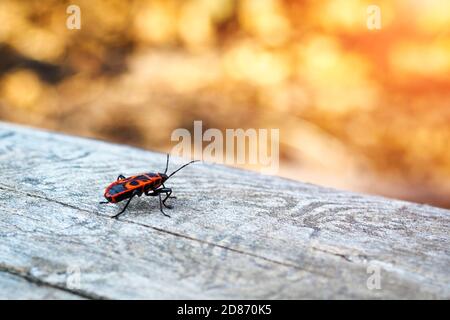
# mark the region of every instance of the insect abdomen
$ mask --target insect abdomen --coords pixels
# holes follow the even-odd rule
[[[105,192],[105,198],[109,201],[115,203],[122,201],[126,199],[130,198],[135,190],[139,190],[140,193],[156,188],[160,185],[162,180],[160,176],[156,174],[144,174],[140,175],[131,177],[115,182],[108,187]]]

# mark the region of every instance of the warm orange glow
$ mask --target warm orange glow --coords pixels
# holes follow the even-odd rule
[[[18,108],[33,109],[38,101],[42,94],[42,86],[37,76],[32,72],[24,70],[20,70],[9,74],[3,79],[2,88],[2,95],[10,105]]]
[[[176,24],[174,10],[175,3],[168,1],[167,2],[161,1],[154,1],[136,10],[136,15],[134,21],[134,28],[133,30],[139,40],[156,44],[164,44],[171,43],[176,35]]]
[[[393,48],[391,56],[391,64],[394,70],[406,77],[415,76],[424,76],[448,78],[450,77],[450,40],[441,40],[425,43],[405,42],[399,43],[399,45]]]
[[[258,85],[275,85],[285,80],[288,76],[290,71],[287,59],[283,55],[283,54],[264,49],[259,44],[250,42],[246,42],[242,43],[239,43],[225,54],[224,59],[226,72],[233,79],[246,81]]]
[[[81,9],[82,30],[68,30],[65,25],[67,3],[55,0],[33,1],[1,0],[0,7],[0,120],[20,122],[167,151],[171,147],[170,134],[175,128],[184,127],[190,129],[194,120],[203,120],[206,128],[280,128],[281,175],[342,188],[383,194],[450,207],[450,36],[450,0],[408,0],[404,1],[332,0],[317,1],[283,0],[109,0],[76,0]],[[368,30],[368,5],[377,5],[381,11],[381,29]]]

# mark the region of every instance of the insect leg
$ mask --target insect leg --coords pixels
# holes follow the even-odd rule
[[[107,201],[103,201],[99,202],[99,204],[109,204],[109,202]]]
[[[162,214],[168,217],[170,217],[170,215],[166,214],[163,210],[163,202],[161,198],[161,193],[158,193],[160,205],[160,210]]]
[[[119,216],[123,213],[124,213],[131,201],[136,194],[137,193],[133,193],[131,197],[130,197],[128,201],[122,210],[123,211],[121,211],[117,214],[111,217],[114,218],[118,218],[118,216]]]
[[[158,195],[162,194],[166,194],[166,197],[162,200],[163,206],[169,209],[170,209],[174,208],[170,205],[166,205],[166,203],[165,203],[170,196],[172,192],[172,189],[170,188],[162,188],[154,190],[155,195],[158,194]]]
[[[121,174],[121,175],[118,176],[117,181],[127,178]]]
[[[162,200],[164,206],[167,208],[171,209],[174,207],[171,205],[166,205],[166,203],[165,202],[170,198],[174,198],[172,197],[171,197],[172,191],[172,189],[170,188],[164,188],[167,189],[166,194],[166,196],[163,201]]]
[[[170,194],[169,198],[174,199],[178,198],[175,196],[171,196]],[[166,188],[164,184],[162,184],[163,188],[165,189],[169,189],[167,188]]]

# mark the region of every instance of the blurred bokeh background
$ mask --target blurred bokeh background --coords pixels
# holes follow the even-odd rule
[[[351,0],[296,1],[290,0],[126,0],[25,1],[0,0],[0,120],[19,123],[163,151],[169,151],[174,144],[170,139],[171,132],[178,127],[192,130],[193,120],[203,120],[203,128],[280,128],[280,175],[328,186],[389,196],[450,208],[450,0],[376,0],[371,1]],[[81,30],[66,29],[66,8],[70,3],[81,7]],[[366,9],[371,3],[381,7],[382,30],[368,30]]]

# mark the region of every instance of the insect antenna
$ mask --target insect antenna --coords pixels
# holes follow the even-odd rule
[[[167,173],[169,162],[169,152],[167,155],[166,165],[164,173],[165,175]]]
[[[188,163],[182,166],[170,174],[168,177],[169,178],[182,169],[187,166],[195,162],[197,162],[200,160],[195,160],[191,161]]]

